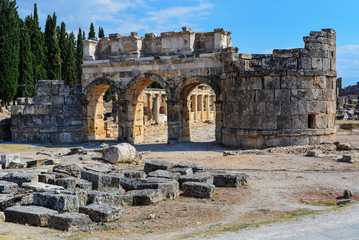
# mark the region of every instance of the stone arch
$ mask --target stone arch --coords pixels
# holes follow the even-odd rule
[[[108,88],[112,88],[116,92],[118,97],[119,97],[120,92],[116,82],[108,78],[98,78],[91,82],[83,91],[82,100],[83,117],[84,132],[84,136],[86,140],[91,140],[104,139],[106,136],[105,129],[105,125],[103,117],[103,97]],[[118,108],[118,104],[115,100],[113,108]],[[117,137],[117,131],[115,135]]]
[[[197,76],[191,77],[183,78],[176,90],[175,96],[179,99],[180,110],[181,126],[181,141],[191,141],[191,135],[190,108],[189,95],[198,85],[205,84],[210,86],[215,93],[216,97],[215,106],[215,113],[216,131],[215,129],[216,141],[217,143],[221,143],[221,129],[223,126],[222,101],[222,96],[220,86],[220,77],[216,76]],[[209,99],[205,100],[209,102]],[[208,115],[208,109],[207,112]]]
[[[160,76],[154,73],[142,73],[130,80],[122,89],[122,97],[120,101],[119,112],[119,136],[125,141],[129,141],[136,144],[144,142],[145,137],[145,133],[146,129],[144,125],[144,101],[140,97],[147,87],[147,86],[153,82],[157,82],[163,87],[165,91],[167,96],[171,96],[171,91],[168,82]]]

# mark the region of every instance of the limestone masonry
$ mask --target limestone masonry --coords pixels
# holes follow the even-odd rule
[[[47,136],[56,135],[52,142],[71,142],[100,139],[105,135],[104,129],[102,96],[110,86],[117,93],[118,135],[119,140],[140,143],[144,140],[146,129],[144,108],[145,102],[144,92],[149,83],[156,82],[162,86],[166,95],[167,108],[163,112],[167,113],[168,141],[171,143],[191,140],[190,128],[198,110],[212,112],[216,125],[216,141],[230,147],[259,148],[278,146],[315,144],[334,141],[335,133],[336,95],[336,33],[332,28],[314,32],[304,38],[305,47],[296,49],[273,50],[273,54],[238,54],[238,48],[231,46],[231,32],[217,28],[213,32],[195,33],[189,27],[180,32],[166,32],[158,36],[150,33],[141,38],[136,32],[127,37],[119,34],[110,34],[109,38],[85,41],[81,101],[70,91],[67,98],[55,103],[50,99],[41,99],[41,90],[36,98],[41,100],[30,106],[35,109],[27,112],[28,105],[17,107],[12,113],[14,120],[12,124],[13,140],[31,142],[48,140]],[[55,117],[50,125],[35,127],[38,114],[35,110],[41,106],[48,110],[48,105],[63,106],[63,109],[44,113],[50,118]],[[214,96],[193,98],[192,90],[202,84],[212,87]],[[55,99],[64,94],[60,91],[49,94]],[[71,106],[77,114],[69,116],[67,105]],[[41,82],[38,88],[43,84],[48,84],[55,88],[57,82],[47,83]],[[154,102],[163,102],[162,93]],[[71,89],[59,83],[59,89]],[[32,137],[34,132],[45,137]],[[32,119],[27,122],[20,119]],[[56,115],[60,120],[55,120]]]

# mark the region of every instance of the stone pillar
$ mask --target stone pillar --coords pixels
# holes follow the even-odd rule
[[[203,95],[198,95],[198,110],[200,115],[199,119],[201,123],[202,122],[204,121],[204,115],[203,104],[204,106],[203,99]]]
[[[155,94],[155,96],[153,98],[153,116],[154,120],[157,124],[159,123],[160,107],[159,94]]]
[[[215,128],[216,143],[222,143],[222,128],[224,125],[223,118],[223,114],[222,105],[223,105],[222,101],[218,100],[216,100],[215,105],[216,113],[215,111],[216,130]]]
[[[197,120],[197,95],[193,94],[192,95],[192,109],[191,109],[193,113],[193,117],[194,115],[193,119],[194,121]]]
[[[150,120],[152,119],[152,97],[150,93],[145,94],[147,95],[147,119]]]
[[[209,95],[205,95],[204,97],[205,109],[206,113],[205,118],[205,120],[209,120],[210,116],[210,111],[209,106],[210,108],[209,99]]]
[[[168,128],[168,143],[171,144],[177,143],[181,141],[182,130],[181,119],[181,108],[180,101],[177,99],[167,99],[167,106],[168,116],[167,120]]]

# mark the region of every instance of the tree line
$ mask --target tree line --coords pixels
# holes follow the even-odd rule
[[[35,89],[36,80],[64,80],[69,85],[81,83],[83,51],[83,41],[85,39],[85,33],[80,27],[76,38],[74,32],[68,33],[64,22],[57,26],[57,17],[55,13],[47,16],[44,33],[42,31],[39,22],[36,3],[34,6],[34,11],[23,20],[19,17],[16,4],[16,0],[0,0],[0,97],[2,106],[6,105],[18,97],[33,96],[36,94]],[[93,23],[91,24],[88,38],[95,38],[96,36]],[[99,37],[104,37],[103,27],[99,27]]]

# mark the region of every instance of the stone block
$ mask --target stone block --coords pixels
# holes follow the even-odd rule
[[[280,77],[276,77],[266,76],[264,78],[264,89],[271,89],[275,90],[276,89],[280,89]]]
[[[81,174],[82,168],[75,164],[62,164],[54,166],[53,171],[54,172],[62,173],[71,176],[78,178],[82,175]]]
[[[243,173],[212,173],[213,178],[214,177],[213,181],[213,185],[214,185],[217,187],[237,187],[246,183],[247,183],[247,181],[248,175]]]
[[[213,177],[210,173],[202,172],[200,173],[196,173],[192,175],[187,175],[181,176],[178,180],[179,183],[180,185],[181,190],[182,188],[183,183],[188,182],[201,182],[211,184],[213,184]]]
[[[79,208],[79,212],[88,215],[93,222],[111,222],[116,220],[119,219],[122,213],[122,209],[120,206],[116,206],[105,204],[90,204],[90,205]]]
[[[0,181],[0,193],[3,194],[16,193],[18,190],[18,184],[11,182],[4,181]]]
[[[101,164],[97,164],[95,165],[87,165],[83,167],[86,170],[93,172],[103,173],[103,174],[111,172],[116,170],[116,168],[115,167],[111,165]]]
[[[131,144],[127,143],[123,143],[116,145],[106,148],[103,149],[103,159],[113,164],[119,162],[124,163],[128,163],[134,161],[136,154],[136,150]]]
[[[124,174],[124,177],[129,178],[140,178],[138,179],[146,178],[147,176],[145,172],[144,171],[136,170],[122,170],[119,172]]]
[[[138,190],[145,189],[158,189],[162,191],[165,195],[168,198],[172,199],[176,198],[179,194],[179,185],[178,181],[173,180],[164,178],[154,178],[150,177],[143,180],[142,179],[142,184],[137,187]]]
[[[59,191],[55,193],[49,192],[45,192],[35,193],[34,196],[34,202],[33,204],[37,206],[41,206],[56,210],[60,212],[74,211],[78,211],[79,207],[86,205],[86,201],[85,201],[79,196],[75,194],[69,194],[62,192]],[[87,195],[86,193],[86,199],[84,200],[87,200]]]
[[[125,191],[127,191],[136,190],[141,183],[142,182],[138,179],[126,178],[124,178],[120,180],[120,184]]]
[[[38,180],[38,175],[33,173],[21,172],[14,172],[6,174],[5,177],[4,175],[2,180],[16,183],[21,187],[23,183],[28,182],[37,182]]]
[[[184,194],[187,196],[198,198],[209,198],[213,197],[214,193],[215,186],[212,184],[201,182],[186,182],[182,184],[182,187],[184,191]]]
[[[93,191],[88,191],[88,203],[91,204],[100,204],[105,203],[103,204],[122,205],[120,206],[132,205],[132,196],[130,196],[123,194],[112,194],[109,192],[98,191],[92,190]]]
[[[42,207],[36,206],[14,206],[6,209],[4,213],[5,213],[6,222],[11,222],[21,224],[27,224],[33,226],[39,226],[44,227],[48,226],[48,219],[49,215],[57,215],[58,213],[57,211]]]
[[[5,216],[4,212],[0,212],[0,222],[4,222],[5,220]]]
[[[194,173],[198,171],[204,171],[204,165],[198,163],[188,162],[181,162],[176,164],[175,163],[174,168],[192,168],[192,169]]]
[[[262,79],[259,77],[252,77],[248,78],[248,88],[249,90],[253,90],[262,89]]]
[[[78,231],[82,231],[89,232],[93,229],[93,225],[91,220],[88,215],[80,213],[70,212],[66,212],[68,213],[64,213],[56,215],[51,215],[48,220],[48,227],[64,231],[74,232]]]
[[[40,182],[32,182],[28,183],[23,183],[22,186],[23,188],[35,191],[51,191],[60,190],[64,190],[64,188],[60,186],[53,185]]]
[[[53,165],[58,164],[58,160],[50,159],[39,159],[37,160],[28,161],[26,162],[27,168],[29,168],[38,167],[44,165]]]
[[[102,189],[112,187],[119,187],[117,186],[113,185],[111,176],[106,175],[101,173],[89,171],[82,171],[81,174],[81,179],[87,180],[88,181],[92,183],[92,189],[96,190],[98,189]]]
[[[168,171],[170,171],[176,173],[178,173],[182,175],[189,175],[193,174],[193,172],[192,168],[183,168],[175,167],[177,168],[173,168]]]
[[[0,156],[1,158],[1,165],[3,169],[4,169],[8,168],[11,162],[18,163],[22,162],[20,160],[20,154],[8,154],[6,155],[2,155]]]
[[[14,205],[22,199],[13,195],[15,194],[0,194],[0,211],[4,211],[5,209]]]
[[[147,173],[158,170],[167,170],[173,167],[173,163],[168,162],[166,161],[154,159],[155,160],[152,160],[145,162],[144,171]]]
[[[293,76],[282,76],[281,79],[281,89],[296,89],[297,87],[297,77]]]
[[[165,196],[164,194],[161,190],[157,189],[145,189],[143,190],[137,190],[129,191],[125,194],[128,196],[132,196],[133,200],[133,205],[136,206],[149,205],[164,200]]]
[[[27,167],[26,163],[22,163],[10,162],[9,166],[6,168],[11,169],[23,169]]]
[[[70,178],[60,178],[56,180],[56,185],[62,186],[63,188],[70,189],[78,188],[86,190],[91,190],[92,188],[92,183],[88,181],[82,179],[74,178],[68,177]]]
[[[56,175],[55,174],[41,173],[43,174],[39,174],[38,177],[38,181],[44,183],[55,183],[56,179]]]
[[[265,90],[259,89],[261,90],[256,90],[256,94],[255,101],[258,102],[263,102],[274,101],[274,90]]]
[[[152,172],[151,172],[147,175],[150,177],[161,178],[174,179],[176,180],[182,175],[178,173],[169,172],[171,171],[161,170],[157,170]]]

